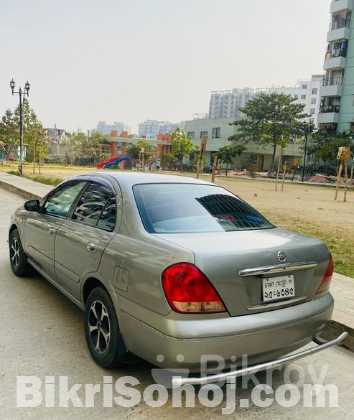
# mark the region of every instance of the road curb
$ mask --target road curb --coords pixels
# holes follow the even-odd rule
[[[16,186],[6,182],[2,180],[0,180],[0,187],[8,191],[19,195],[27,199],[42,199],[42,196],[32,193],[24,189],[22,189]]]

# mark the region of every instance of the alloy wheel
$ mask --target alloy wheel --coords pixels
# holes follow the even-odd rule
[[[108,312],[104,304],[101,301],[97,300],[92,303],[90,309],[88,319],[88,324],[90,339],[93,346],[96,351],[100,354],[102,354],[106,352],[109,346],[111,329],[110,328],[110,321],[109,317]]]
[[[13,237],[11,245],[11,260],[15,268],[16,266],[16,269],[19,265],[20,261],[20,247],[18,239],[15,237]]]

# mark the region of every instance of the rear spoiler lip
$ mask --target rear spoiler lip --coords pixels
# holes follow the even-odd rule
[[[332,341],[324,342],[316,336],[312,340],[319,345],[272,361],[241,369],[219,374],[209,376],[197,377],[190,377],[184,378],[180,376],[173,376],[172,383],[173,387],[180,387],[186,384],[195,385],[204,385],[227,380],[232,380],[239,377],[245,376],[284,365],[284,364],[310,356],[327,349],[340,344],[349,334],[345,332]]]
[[[318,263],[312,261],[311,262],[307,262],[285,263],[276,265],[264,266],[257,267],[244,269],[239,271],[238,276],[243,277],[258,276],[267,274],[286,273],[296,271],[300,269],[308,269],[317,267]]]

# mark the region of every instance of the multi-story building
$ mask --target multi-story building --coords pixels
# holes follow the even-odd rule
[[[109,135],[113,131],[117,131],[119,136],[121,135],[123,131],[129,132],[127,133],[130,134],[130,127],[126,126],[124,123],[120,122],[115,122],[112,124],[107,123],[104,121],[100,121],[97,125],[97,130],[101,133],[105,135]]]
[[[305,105],[304,110],[305,115],[306,114],[310,116],[304,120],[313,123],[317,128],[318,124],[318,117],[320,109],[321,99],[320,92],[323,79],[323,74],[319,75],[312,75],[311,80],[301,80],[293,87],[273,87],[268,89],[268,93],[282,93],[291,96],[296,99],[296,103],[300,103]]]
[[[235,89],[224,91],[212,91],[211,96],[209,110],[209,118],[213,119],[226,118],[239,118],[241,115],[239,108],[244,106],[249,99],[251,99],[257,95],[257,91],[255,89],[247,88],[242,89],[234,88]]]
[[[211,93],[209,112],[209,118],[213,119],[218,118],[241,118],[241,113],[239,108],[244,107],[248,100],[257,97],[261,92],[270,93],[274,92],[287,94],[295,98],[297,103],[305,104],[304,113],[311,116],[306,120],[317,126],[318,115],[320,107],[320,88],[322,83],[323,75],[313,75],[310,80],[300,80],[294,87],[276,87],[256,89],[248,88],[241,89],[235,88],[228,91],[215,91]]]
[[[325,56],[324,69],[326,72],[321,89],[321,104],[319,118],[319,126],[322,130],[331,131],[346,132],[353,131],[354,125],[354,60],[354,43],[353,16],[354,0],[332,0],[330,9],[331,15],[331,20],[329,30],[327,34],[327,48]]]
[[[183,128],[185,123],[172,123],[167,121],[147,120],[139,124],[139,136],[149,139],[155,139],[158,134],[171,134],[178,127]]]
[[[185,131],[187,136],[192,139],[195,144],[200,147],[202,137],[207,136],[207,144],[206,151],[204,155],[206,160],[207,165],[212,164],[213,154],[223,146],[230,145],[229,137],[235,134],[237,129],[235,125],[230,125],[235,119],[235,117],[224,119],[196,119],[185,122]],[[273,150],[270,145],[264,146],[250,142],[246,144],[246,150],[241,156],[237,156],[234,160],[234,166],[240,168],[244,167],[251,154],[257,156],[257,171],[268,170],[271,164]],[[293,160],[301,158],[303,154],[301,144],[295,143],[290,143],[284,150],[283,159],[290,165]]]

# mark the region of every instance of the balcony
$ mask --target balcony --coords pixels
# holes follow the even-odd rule
[[[344,39],[348,40],[350,37],[350,24],[351,20],[349,19],[343,19],[343,22],[336,22],[330,25],[330,29],[327,35],[327,42],[330,42],[338,40]]]
[[[330,12],[333,14],[343,11],[348,10],[353,10],[354,6],[354,1],[352,0],[333,0],[331,4]]]
[[[330,50],[329,49],[326,53],[324,66],[324,70],[345,68],[347,51],[347,44],[346,42],[343,48],[337,48]]]
[[[322,86],[320,90],[320,93],[322,97],[337,97],[342,95],[342,92],[343,78],[341,75],[340,77],[324,78],[322,84]]]
[[[320,107],[320,112],[318,116],[318,122],[319,124],[338,123],[339,119],[340,105],[325,105]]]

